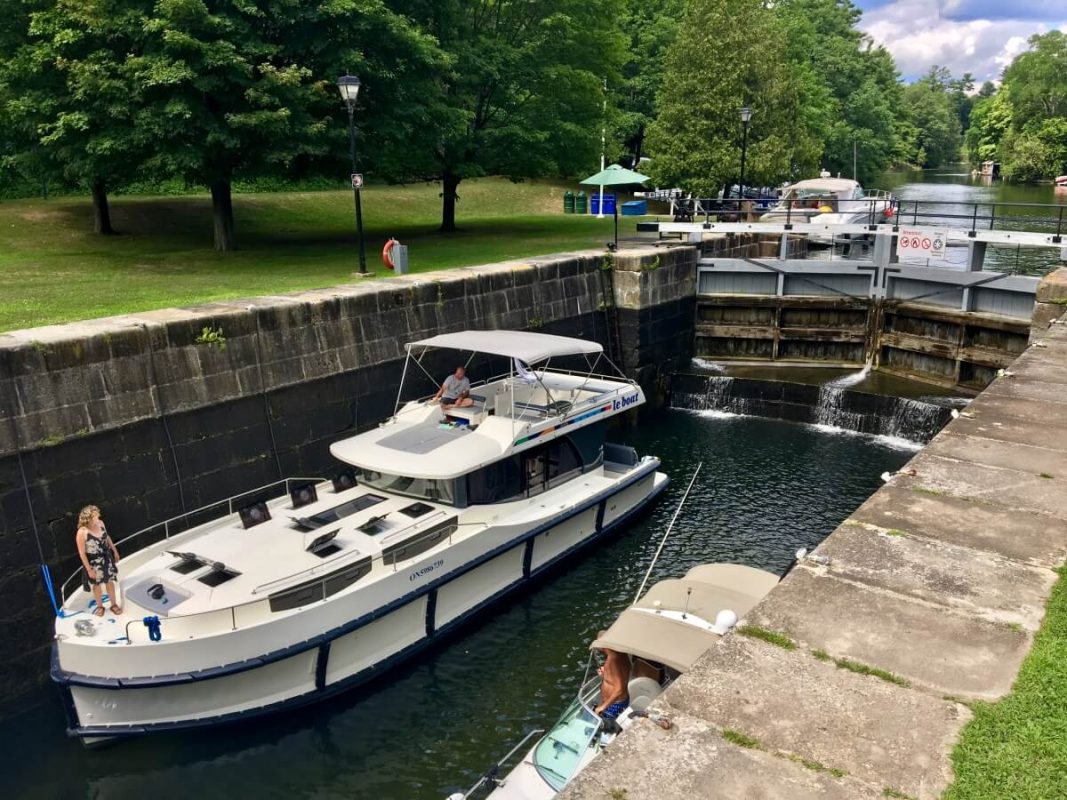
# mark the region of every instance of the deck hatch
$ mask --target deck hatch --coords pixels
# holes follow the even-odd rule
[[[314,530],[352,515],[383,502],[386,498],[382,496],[368,493],[341,504],[307,517],[293,518],[296,525],[305,530]]]
[[[198,581],[210,587],[216,587],[231,580],[240,575],[240,573],[227,568],[222,563],[217,563],[213,565],[212,570],[198,579]]]

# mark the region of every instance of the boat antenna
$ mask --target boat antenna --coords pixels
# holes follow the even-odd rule
[[[640,598],[658,559],[678,517],[681,510],[702,467],[702,460],[697,466],[685,491],[678,505],[638,590],[634,598],[634,604]]]
[[[692,586],[687,587],[686,596],[686,600],[684,609],[682,615],[682,620],[687,619],[688,606],[691,598]]]

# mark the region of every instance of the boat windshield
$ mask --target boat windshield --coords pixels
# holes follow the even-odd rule
[[[539,741],[534,750],[533,763],[539,775],[557,792],[563,789],[576,772],[600,727],[600,719],[592,713],[588,704],[598,695],[589,698],[582,691],[552,729]]]
[[[387,474],[367,469],[359,469],[356,474],[360,483],[369,487],[419,499],[451,504],[455,503],[454,480],[436,480]]]

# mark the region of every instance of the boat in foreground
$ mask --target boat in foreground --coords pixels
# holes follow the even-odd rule
[[[600,703],[600,677],[585,680],[573,702],[549,731],[534,731],[519,747],[535,735],[544,733],[506,777],[499,777],[499,769],[517,750],[506,756],[468,792],[453,794],[448,800],[551,800],[622,731],[642,716],[669,728],[670,721],[648,712],[650,704],[665,688],[687,670],[780,582],[779,575],[742,565],[721,563],[695,566],[682,579],[668,579],[655,584],[590,645],[593,651],[608,649],[627,655],[631,664],[627,707],[614,720],[605,720],[594,712]]]
[[[607,360],[598,344],[576,339],[516,331],[471,331],[440,335],[410,344],[393,415],[372,430],[333,443],[331,452],[344,468],[332,479],[290,479],[166,521],[120,541],[123,615],[98,615],[78,572],[62,585],[50,674],[62,689],[70,732],[88,742],[242,720],[316,701],[385,673],[511,591],[624,524],[667,486],[657,460],[605,440],[608,419],[645,402],[640,386],[622,376],[596,372]],[[404,401],[429,364],[463,363],[463,357],[497,376],[471,385],[472,406],[444,411],[427,395]],[[581,364],[581,371],[551,367],[560,359]]]

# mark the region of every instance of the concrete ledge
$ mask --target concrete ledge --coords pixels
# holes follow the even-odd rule
[[[1005,624],[996,624],[939,604],[926,603],[889,591],[881,591],[865,583],[853,583],[828,573],[819,574],[809,569],[797,569],[749,617],[749,623],[785,634],[813,650],[823,650],[831,656],[851,659],[890,672],[939,696],[949,695],[994,700],[1009,692],[1016,673],[1030,645],[1030,635]]]
[[[914,691],[903,691],[879,679],[843,670],[801,651],[790,651],[739,635],[731,635],[699,662],[686,679],[668,690],[656,708],[672,715],[675,709],[753,738],[770,752],[782,752],[838,770],[874,787],[889,786],[910,795],[939,793],[952,778],[943,761],[959,728],[972,716],[965,707]]]
[[[837,778],[764,751],[736,746],[722,739],[721,730],[699,718],[680,713],[673,715],[674,730],[664,731],[649,721],[641,721],[599,756],[595,768],[586,769],[558,796],[560,800],[583,798],[594,800],[694,800],[698,798],[740,798],[756,800],[885,800],[881,788],[869,787],[849,777]]]

